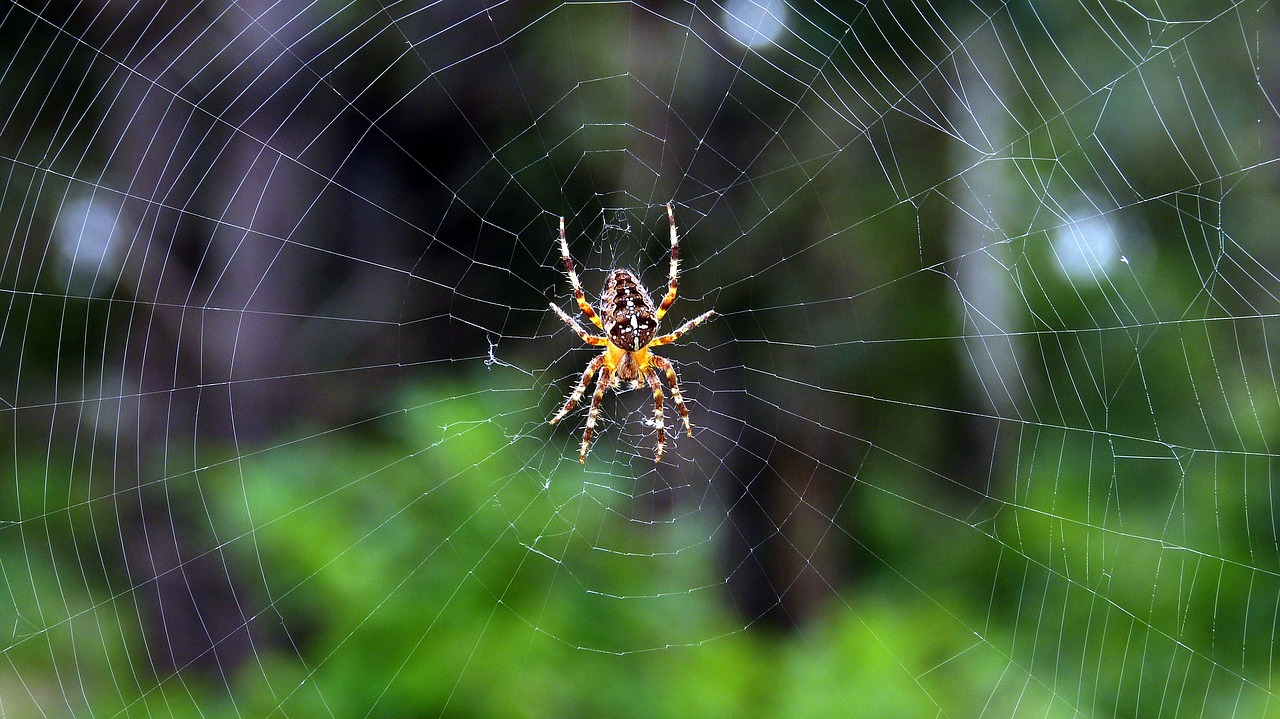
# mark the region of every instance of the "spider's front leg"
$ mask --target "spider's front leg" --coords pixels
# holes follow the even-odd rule
[[[612,379],[612,371],[607,364],[600,371],[596,388],[588,414],[587,422],[580,450],[580,464],[584,464],[589,445],[590,439],[593,433],[600,405],[606,389],[610,386]]]
[[[605,361],[607,355],[601,354],[592,360],[587,366],[579,382],[560,411],[549,420],[549,424],[554,424],[566,416],[576,405],[589,385],[591,378]]]
[[[691,424],[688,411],[685,405],[681,391],[679,387],[675,370],[669,360],[656,355],[651,355],[651,363],[664,372],[671,388],[673,400],[680,415],[687,434],[692,437]]]
[[[665,448],[665,421],[663,409],[663,394],[660,381],[652,368],[646,367],[643,372],[644,378],[653,391],[654,397],[655,412],[654,417],[657,430],[657,447],[655,459],[655,463],[660,462]]]

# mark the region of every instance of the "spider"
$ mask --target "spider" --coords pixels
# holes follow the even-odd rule
[[[559,243],[566,271],[573,289],[574,297],[583,315],[604,332],[604,336],[591,334],[553,302],[549,305],[565,323],[576,332],[587,345],[605,348],[587,366],[579,382],[560,411],[548,421],[552,425],[565,417],[581,399],[595,373],[599,375],[588,415],[579,455],[580,463],[584,463],[602,399],[606,388],[617,388],[622,382],[630,382],[633,389],[638,387],[642,379],[653,390],[657,436],[655,463],[661,460],[666,441],[664,421],[662,385],[655,370],[664,372],[687,434],[692,437],[691,422],[678,385],[676,372],[670,361],[651,352],[652,347],[674,343],[685,333],[712,317],[716,313],[710,310],[685,323],[669,334],[655,336],[659,323],[676,299],[678,282],[678,236],[672,208],[669,202],[666,206],[670,227],[671,256],[668,291],[657,308],[634,272],[624,269],[615,269],[610,272],[604,286],[598,314],[587,301],[569,253],[565,230],[565,219],[560,217]]]

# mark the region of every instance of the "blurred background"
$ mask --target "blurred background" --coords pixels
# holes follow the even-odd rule
[[[1280,397],[1271,351],[1280,302],[1276,6],[1264,2],[721,2],[509,3],[11,3],[0,16],[0,420],[0,715],[17,717],[1280,716],[1280,495],[1275,491]],[[669,201],[682,237],[680,292],[663,330],[713,308],[718,316],[659,352],[674,361],[695,430],[686,437],[668,400],[666,456],[657,464],[649,390],[608,392],[587,461],[577,462],[586,409],[547,425],[595,354],[547,308],[548,301],[579,317],[557,248],[560,217],[591,303],[613,267],[634,269],[653,294],[666,287]]]

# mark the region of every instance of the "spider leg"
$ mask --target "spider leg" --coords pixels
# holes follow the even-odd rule
[[[657,449],[654,463],[660,462],[665,446],[665,420],[663,410],[663,394],[660,381],[652,368],[646,367],[643,372],[644,378],[653,391],[654,395],[655,414],[654,416],[657,429]]]
[[[592,335],[585,330],[579,323],[562,310],[559,306],[553,302],[548,304],[568,326],[569,325],[581,338],[587,344],[593,346],[603,346],[607,345],[608,340],[604,337]]]
[[[650,346],[671,344],[676,341],[685,333],[691,330],[701,324],[715,315],[715,310],[708,310],[708,311],[685,323],[672,332],[655,338],[650,342]]]
[[[605,361],[606,355],[600,354],[590,362],[583,373],[579,382],[561,410],[549,420],[549,424],[554,424],[567,415],[579,401],[588,386],[593,375]]]
[[[662,319],[676,299],[678,283],[678,235],[671,204],[667,203],[666,207],[670,226],[670,233],[671,253],[668,291],[657,310],[656,319]]]
[[[691,424],[688,411],[685,405],[681,391],[678,385],[677,376],[675,371],[669,360],[655,355],[650,355],[651,364],[664,371],[667,379],[671,387],[673,400],[680,415],[687,434],[692,437]]]
[[[575,299],[584,316],[599,328],[603,329],[603,323],[586,299],[569,253],[566,236],[565,219],[561,216],[559,238],[563,261],[574,292]]]
[[[584,464],[590,441],[595,425],[599,408],[606,389],[610,386],[612,379],[612,371],[606,364],[600,371],[588,416],[580,451],[580,464]]]

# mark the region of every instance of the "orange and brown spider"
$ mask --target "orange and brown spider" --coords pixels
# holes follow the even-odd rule
[[[633,388],[643,379],[653,391],[657,434],[656,462],[660,461],[665,447],[665,435],[662,385],[654,369],[663,371],[670,384],[673,398],[687,433],[692,437],[691,422],[678,385],[676,372],[669,360],[651,353],[651,347],[673,343],[685,333],[713,316],[715,311],[710,310],[685,323],[671,333],[655,337],[658,325],[676,299],[678,282],[678,235],[671,204],[666,205],[670,228],[670,271],[668,291],[657,308],[634,272],[624,269],[610,271],[601,297],[600,312],[596,312],[586,300],[568,250],[564,217],[560,219],[560,248],[575,299],[583,315],[606,334],[600,336],[591,334],[553,302],[549,305],[587,344],[606,348],[588,364],[578,384],[563,407],[548,423],[554,424],[567,415],[580,400],[595,373],[599,373],[580,450],[580,463],[584,463],[602,399],[606,388],[617,388],[622,382],[630,382]]]

